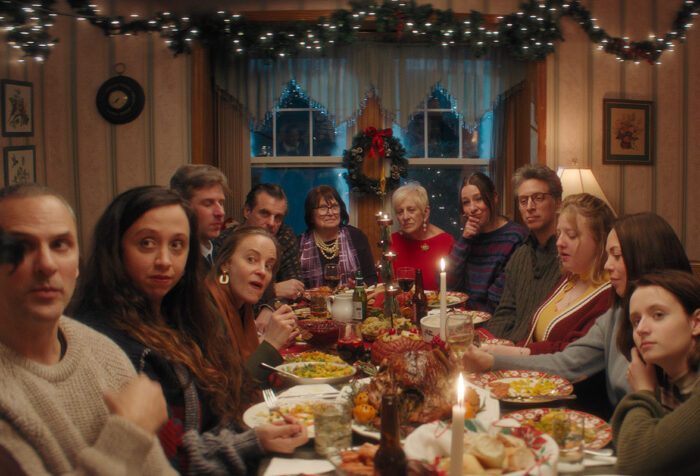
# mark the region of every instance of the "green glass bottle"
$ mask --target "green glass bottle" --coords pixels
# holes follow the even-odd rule
[[[367,317],[367,296],[364,288],[363,279],[361,271],[358,271],[356,275],[354,292],[353,293],[353,320],[357,322],[364,321]]]

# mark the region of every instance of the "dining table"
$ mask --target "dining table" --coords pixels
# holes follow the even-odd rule
[[[290,455],[275,454],[264,457],[258,467],[257,474],[261,476],[294,475],[311,475],[316,474],[331,475],[338,474],[328,460],[315,452],[313,437],[307,443],[299,447]],[[570,409],[587,411],[585,402],[577,399],[556,399],[549,402],[524,403],[518,402],[498,401],[498,413],[500,418],[515,412],[527,409],[543,408],[548,409]],[[614,475],[614,458],[587,455],[584,459],[584,466],[583,475]],[[365,443],[378,443],[378,440],[353,431],[352,440],[352,446],[359,446]],[[286,349],[285,353],[296,353],[312,349],[302,344]],[[278,393],[293,387],[276,380],[275,384]],[[337,350],[331,345],[320,349],[325,352],[337,355]],[[608,443],[605,449],[612,449],[612,444]],[[480,375],[471,375],[472,381]],[[335,386],[339,389],[345,385]]]

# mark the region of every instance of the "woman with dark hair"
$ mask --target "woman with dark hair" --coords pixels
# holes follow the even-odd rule
[[[391,250],[398,254],[393,266],[397,270],[401,267],[411,267],[422,270],[424,289],[435,291],[438,287],[439,260],[448,255],[454,243],[454,238],[449,234],[429,221],[430,213],[430,208],[427,190],[417,182],[409,182],[396,189],[392,196],[392,204],[400,229],[391,235]]]
[[[505,266],[512,253],[524,242],[528,234],[528,229],[497,214],[498,196],[494,184],[484,173],[476,172],[465,178],[459,193],[462,216],[465,222],[462,234],[454,245],[447,261],[447,289],[463,292],[470,296],[466,304],[468,309],[481,310],[493,313],[499,303],[505,283]]]
[[[594,375],[602,370],[606,370],[606,388],[609,402],[613,407],[631,390],[625,379],[629,361],[616,349],[616,331],[623,320],[622,306],[629,291],[628,283],[639,278],[645,273],[657,270],[674,269],[690,273],[690,264],[682,245],[672,228],[664,219],[654,213],[639,213],[618,218],[608,236],[606,245],[607,259],[605,265],[615,291],[613,307],[599,317],[584,336],[568,345],[564,350],[550,354],[535,355],[523,357],[488,353],[479,349],[472,349],[466,361],[473,370],[483,371],[494,369],[526,369],[537,370],[559,375],[571,381],[577,381]]]
[[[620,346],[620,351],[631,359],[627,375],[627,379],[634,392],[626,396],[617,407],[612,420],[613,438],[617,453],[616,471],[625,474],[700,474],[700,461],[697,457],[700,446],[700,391],[698,367],[700,359],[700,282],[689,273],[673,270],[666,270],[645,275],[632,284],[627,310],[620,332],[631,332],[633,343]]]
[[[340,285],[344,286],[356,276],[357,271],[361,271],[366,285],[371,285],[378,282],[372,252],[366,235],[359,229],[348,225],[349,217],[346,205],[334,187],[327,185],[322,185],[312,189],[308,194],[305,201],[305,221],[308,229],[300,236],[300,257],[303,280],[306,288],[324,286],[324,266],[329,263],[337,263],[340,271]]]
[[[220,320],[207,299],[200,282],[196,217],[185,200],[176,193],[157,186],[136,187],[119,195],[107,208],[96,224],[91,252],[81,283],[76,312],[78,318],[110,337],[123,349],[136,368],[161,384],[168,406],[169,420],[158,433],[164,450],[174,468],[189,474],[198,474],[227,471],[241,473],[250,472],[263,448],[271,451],[290,452],[307,438],[303,426],[295,423],[282,426],[272,425],[237,434],[241,413],[239,403],[242,375],[240,355],[226,340]]]
[[[279,267],[279,246],[274,236],[264,229],[256,227],[239,227],[226,237],[219,251],[213,267],[206,279],[206,285],[225,322],[232,347],[240,350],[241,357],[249,374],[261,382],[270,372],[260,367],[259,363],[264,362],[273,366],[284,363],[279,351],[290,339],[296,337],[296,317],[291,307],[285,304],[274,310],[265,326],[261,329],[262,339],[258,340],[258,331],[254,314],[253,305],[258,302]]]

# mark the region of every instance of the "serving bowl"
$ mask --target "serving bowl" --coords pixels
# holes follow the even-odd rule
[[[337,341],[342,323],[334,320],[326,319],[317,320],[315,319],[308,319],[306,320],[299,320],[297,323],[301,329],[307,331],[311,334],[311,338],[307,342],[311,345],[317,347],[329,346]]]
[[[347,382],[353,378],[356,372],[355,367],[346,364],[342,364],[325,362],[297,362],[293,363],[282,364],[275,367],[277,369],[286,373],[278,372],[277,374],[284,382],[295,385],[306,384],[319,384],[324,383],[333,385]],[[310,375],[315,373],[316,369],[322,369],[345,372],[343,375],[326,376],[307,376],[293,375],[299,370],[306,367]]]

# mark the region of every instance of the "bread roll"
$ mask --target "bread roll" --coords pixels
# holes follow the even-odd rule
[[[505,456],[505,447],[503,443],[497,439],[484,434],[479,436],[474,443],[471,450],[474,455],[488,468],[502,468]]]

